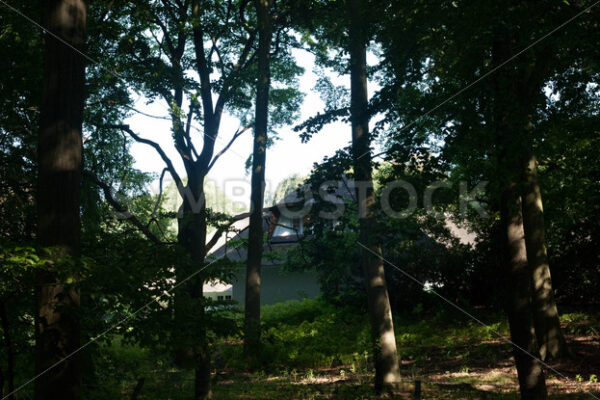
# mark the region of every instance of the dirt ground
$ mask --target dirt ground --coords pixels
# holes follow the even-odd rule
[[[444,347],[421,349],[428,354],[426,368],[416,366],[416,361],[408,359],[402,361],[403,385],[393,397],[400,399],[414,399],[415,380],[421,381],[421,399],[519,399],[518,388],[513,360],[509,346],[498,341],[489,341],[463,349],[452,348],[456,356],[448,356]],[[215,399],[372,399],[372,376],[364,371],[353,370],[353,366],[343,365],[333,368],[286,372],[273,375],[241,373],[232,370],[223,372],[216,376]],[[599,337],[567,335],[572,356],[567,359],[549,363],[545,370],[550,399],[589,399],[600,398],[600,384],[597,379],[600,374],[600,342]]]

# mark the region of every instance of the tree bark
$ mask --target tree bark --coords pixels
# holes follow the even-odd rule
[[[80,253],[80,189],[82,162],[82,130],[85,62],[83,57],[71,48],[50,35],[45,35],[44,53],[45,61],[38,147],[38,246],[50,249],[50,256],[55,262],[39,271],[37,278],[36,289],[36,373],[46,372],[35,381],[35,400],[52,399],[71,400],[80,398],[80,372],[78,356],[71,357],[56,367],[48,369],[80,347],[80,328],[79,319],[80,295],[75,285],[65,284],[67,280],[77,283],[77,271],[73,270],[71,263],[64,260],[76,261]],[[46,27],[65,42],[82,51],[85,47],[87,4],[84,0],[51,0],[46,2]]]
[[[130,398],[130,400],[137,400],[139,395],[140,394],[144,384],[145,380],[145,378],[141,377],[143,378],[139,378],[134,389]]]
[[[503,234],[503,277],[507,294],[506,305],[515,361],[522,400],[547,400],[547,393],[544,374],[541,364],[537,359],[539,356],[533,320],[531,276],[528,261],[524,234],[521,195],[522,170],[520,163],[527,139],[517,134],[522,131],[528,116],[520,104],[519,79],[514,77],[514,72],[506,68],[498,72],[494,78],[493,117],[497,162],[497,174],[495,178],[499,180],[500,214],[500,221]],[[513,55],[511,36],[511,31],[498,32],[492,48],[492,60],[494,65],[498,65]]]
[[[531,285],[522,220],[521,207],[521,200],[514,183],[508,183],[501,200],[501,221],[504,233],[505,257],[505,267],[509,297],[507,307],[512,342],[519,347],[513,346],[513,350],[521,393],[523,400],[536,400],[547,399],[547,394],[544,375],[541,364],[534,357],[538,357],[538,350],[532,316],[531,291]]]
[[[370,316],[375,364],[375,389],[377,393],[394,390],[400,383],[399,365],[391,310],[380,246],[376,242],[374,236],[376,220],[372,208],[375,202],[374,192],[372,186],[372,171],[370,149],[366,54],[368,39],[364,29],[366,24],[361,16],[367,8],[361,0],[348,0],[350,48],[351,99],[352,145],[355,181],[368,186],[366,197],[357,192],[359,213],[362,213],[359,226],[359,236],[361,243],[374,253],[362,248],[361,255],[361,262],[364,272]]]
[[[8,381],[8,391],[9,395],[7,397],[8,400],[14,400],[14,393],[15,388],[14,384],[15,370],[15,355],[12,341],[10,333],[10,328],[5,304],[2,300],[0,303],[0,321],[4,338],[4,346],[6,349],[7,362],[6,379],[0,369],[0,397],[4,398],[3,391],[5,379]]]
[[[560,357],[566,354],[567,350],[566,342],[562,331],[554,295],[545,241],[545,231],[542,198],[538,178],[536,157],[532,154],[525,163],[524,180],[522,195],[523,221],[527,251],[527,256],[532,276],[532,286],[533,290],[532,299],[535,330],[539,348],[540,355],[543,360]]]
[[[207,340],[205,311],[203,303],[203,289],[204,277],[199,274],[184,285],[186,292],[176,303],[177,322],[184,336],[184,345],[182,351],[188,353],[195,370],[195,385],[194,396],[195,400],[212,398],[210,358],[209,348]],[[206,206],[204,196],[204,173],[198,170],[191,173],[188,177],[188,184],[186,188],[188,194],[184,197],[182,215],[178,220],[178,243],[189,253],[192,263],[192,268],[179,268],[176,275],[180,281],[204,266],[206,251]]]
[[[263,210],[265,182],[266,153],[268,133],[268,113],[270,78],[270,52],[272,36],[272,26],[270,14],[271,0],[255,0],[258,19],[259,38],[258,59],[258,74],[253,151],[251,186],[251,209],[249,230],[245,300],[245,323],[244,352],[247,358],[257,360],[260,355],[260,301],[261,267],[263,248]]]

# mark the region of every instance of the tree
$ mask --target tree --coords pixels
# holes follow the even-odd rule
[[[540,362],[533,315],[532,280],[528,261],[523,220],[522,200],[520,190],[520,163],[523,152],[524,141],[516,139],[514,135],[522,129],[525,123],[523,115],[527,110],[515,109],[516,100],[526,94],[520,91],[523,87],[523,82],[515,78],[511,71],[502,70],[494,78],[493,130],[495,129],[498,165],[497,175],[500,179],[500,216],[503,238],[504,277],[507,290],[507,311],[515,360],[521,393],[523,399],[547,399],[547,393],[544,374]],[[504,60],[511,56],[511,36],[509,32],[501,31],[494,43],[492,58],[494,65],[498,65]]]
[[[358,184],[356,192],[359,218],[359,244],[362,248],[360,261],[364,276],[371,322],[374,357],[375,361],[375,392],[390,391],[397,387],[400,381],[398,358],[390,304],[381,249],[376,232],[375,206],[375,196],[372,183],[372,161],[370,148],[371,138],[369,131],[369,121],[373,111],[368,99],[367,88],[367,47],[373,34],[370,22],[374,20],[373,16],[384,9],[379,2],[367,2],[359,0],[349,0],[345,2],[311,2],[311,13],[319,15],[319,19],[303,22],[302,27],[308,26],[319,33],[318,42],[307,40],[314,47],[318,64],[332,68],[340,73],[350,73],[350,105],[346,104],[343,97],[344,88],[338,88],[322,80],[319,86],[327,106],[326,112],[314,116],[294,128],[306,142],[327,123],[349,116],[352,128],[352,145],[351,150],[354,178]],[[350,55],[348,62],[340,63],[339,58],[333,59],[329,56],[331,48]],[[333,101],[332,90],[338,91],[342,97]],[[343,21],[339,20],[339,14],[344,16]]]
[[[218,275],[217,271],[203,269],[206,255],[226,228],[227,222],[207,241],[207,222],[214,213],[207,208],[205,198],[205,181],[207,175],[221,156],[252,125],[248,111],[252,104],[257,57],[255,48],[257,34],[256,17],[246,1],[232,2],[190,0],[181,2],[162,1],[145,4],[128,3],[129,10],[127,20],[131,28],[120,38],[117,53],[129,59],[120,73],[129,83],[130,88],[140,90],[151,102],[156,100],[166,103],[171,123],[171,136],[188,179],[181,177],[163,148],[157,143],[143,137],[128,126],[121,124],[110,125],[137,141],[153,148],[164,163],[166,170],[172,177],[182,204],[177,214],[177,243],[186,251],[192,262],[176,266],[177,281],[181,281],[199,270],[204,271],[182,285],[183,289],[176,295],[174,316],[178,329],[172,332],[172,342],[177,362],[182,366],[195,368],[195,399],[211,397],[210,378],[210,362],[203,282]],[[276,60],[278,67],[273,75],[274,80],[286,83],[288,87],[271,91],[277,99],[276,107],[280,112],[274,119],[281,122],[293,118],[299,98],[294,77],[301,70],[292,63],[287,44],[292,38],[287,32],[277,32]],[[220,150],[216,151],[223,115],[227,112],[238,118],[242,124]]]
[[[300,187],[307,177],[299,174],[293,174],[285,178],[278,184],[268,201],[273,205],[275,205],[285,198],[288,195],[296,190]]]
[[[515,252],[527,259],[529,295],[523,287],[522,301],[529,298],[536,338],[543,356],[554,357],[564,353],[564,344],[551,284],[549,268],[544,256],[541,197],[537,194],[545,190],[535,185],[534,171],[530,166],[533,157],[537,156],[546,137],[542,125],[547,130],[548,107],[556,103],[570,104],[575,98],[580,99],[589,81],[588,58],[576,43],[580,43],[593,32],[581,6],[569,3],[557,4],[539,14],[539,9],[530,1],[511,2],[511,7],[498,7],[492,3],[473,6],[465,2],[446,2],[431,8],[425,2],[412,13],[408,26],[384,20],[381,38],[387,65],[394,65],[393,72],[384,73],[382,80],[384,87],[380,99],[382,105],[391,98],[396,98],[395,106],[386,106],[390,111],[385,122],[396,125],[397,135],[392,134],[391,148],[394,155],[403,153],[402,146],[408,143],[411,152],[439,152],[453,176],[470,180],[488,180],[490,184],[484,198],[494,214],[502,209],[504,237],[513,221],[524,235],[526,252]],[[562,89],[550,96],[546,93],[563,74],[578,75],[578,84],[571,80],[570,89]],[[390,16],[404,15],[404,6],[400,3],[392,8]],[[492,85],[503,71],[510,71],[499,88]],[[575,15],[581,18],[564,29],[555,29]],[[417,46],[413,47],[407,39],[419,32]],[[504,40],[504,53],[499,55],[498,44]],[[526,22],[534,19],[544,23],[532,25]],[[551,32],[553,37],[534,42]],[[480,227],[493,227],[493,222],[484,223]],[[511,254],[504,254],[503,259],[511,260]],[[570,92],[579,94],[565,97]],[[475,21],[464,25],[465,20]],[[511,161],[503,159],[508,155]]]
[[[367,85],[367,68],[366,57],[368,38],[363,17],[367,4],[359,0],[348,0],[347,5],[350,63],[351,97],[352,151],[354,162],[354,176],[356,181],[367,186],[367,192],[365,198],[358,188],[357,195],[360,223],[359,232],[359,242],[363,248],[361,252],[361,262],[364,273],[370,314],[376,373],[375,378],[375,389],[378,393],[383,390],[390,391],[398,385],[400,376],[393,322],[381,250],[375,231],[375,217],[372,209],[375,199],[372,183],[372,171],[370,151],[369,120]]]
[[[540,356],[543,360],[551,358],[555,359],[565,355],[567,351],[567,345],[560,324],[557,307],[554,295],[546,244],[544,215],[541,191],[537,173],[538,165],[536,156],[532,153],[529,158],[524,161],[524,181],[522,195],[523,223],[528,263],[532,274],[534,318],[535,329]]]
[[[259,40],[258,49],[258,69],[256,102],[255,106],[254,135],[251,178],[251,204],[248,240],[248,249],[246,279],[245,308],[244,352],[248,358],[256,358],[260,353],[260,275],[263,247],[263,213],[265,182],[266,152],[268,140],[268,114],[270,79],[270,56],[272,36],[272,18],[271,14],[272,0],[255,0]]]
[[[178,280],[182,280],[203,266],[207,250],[207,211],[204,195],[204,182],[207,174],[221,154],[214,151],[225,106],[235,100],[238,88],[243,87],[240,76],[253,62],[251,55],[256,33],[255,29],[247,25],[248,31],[241,27],[243,23],[237,16],[244,16],[244,9],[234,13],[233,3],[209,5],[196,0],[174,3],[167,2],[136,6],[131,10],[133,26],[130,42],[123,41],[122,51],[136,53],[142,48],[141,55],[134,55],[138,63],[128,66],[133,81],[139,82],[151,98],[158,97],[168,104],[172,127],[173,143],[178,150],[187,175],[187,184],[179,175],[163,149],[156,143],[141,137],[126,126],[116,126],[135,140],[153,147],[163,161],[175,184],[182,203],[178,219],[177,241],[190,257],[192,263],[179,265],[176,274]],[[178,338],[173,342],[180,363],[193,366],[196,372],[194,399],[211,397],[210,378],[210,359],[207,340],[202,288],[207,275],[199,275],[184,285],[186,289],[178,294],[175,304],[175,318],[180,325]],[[193,122],[200,117],[203,123],[201,134],[204,139],[201,150],[197,151],[191,136]],[[233,24],[238,30],[239,36],[227,35],[219,26],[218,18],[223,18],[224,24]],[[215,84],[211,79],[211,73],[216,66],[220,75],[216,102],[212,102]],[[146,22],[149,18],[152,22],[151,28],[155,51],[151,51],[148,42]],[[194,68],[199,77],[199,82],[187,80],[187,68]],[[237,59],[229,58],[229,51],[241,44],[242,48]],[[187,117],[182,106],[186,96],[190,98]],[[162,72],[157,75],[146,67],[152,64]],[[205,48],[207,38],[213,38],[209,50]],[[232,138],[232,143],[244,130],[239,130]],[[226,60],[222,58],[221,47],[225,47]],[[215,54],[219,54],[219,62],[212,59]]]
[[[38,218],[38,245],[47,249],[54,262],[38,272],[36,288],[36,373],[43,373],[35,382],[35,399],[80,399],[80,370],[76,356],[62,360],[79,348],[80,342],[79,314],[80,294],[75,284],[80,273],[74,267],[80,254],[80,194],[82,159],[82,136],[85,59],[69,46],[81,51],[85,48],[87,3],[83,0],[77,1],[54,0],[48,3],[45,17],[46,27],[59,38],[47,34],[45,39],[43,95],[38,143],[38,189],[37,196]],[[61,368],[51,368],[58,361],[62,361]]]

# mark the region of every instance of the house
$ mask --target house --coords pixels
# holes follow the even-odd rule
[[[305,230],[306,217],[302,214],[302,207],[308,203],[294,191],[275,206],[263,209],[263,230],[268,237],[263,249],[263,260],[261,268],[261,304],[272,304],[289,300],[300,300],[304,298],[313,298],[319,296],[321,292],[316,272],[307,271],[303,272],[293,272],[284,270],[283,265],[286,250],[294,246],[298,245],[299,241],[310,237]],[[230,244],[231,240],[248,238],[249,222],[249,216],[234,223],[222,236],[209,254],[212,258],[222,258],[226,257],[233,261],[240,261],[245,263],[247,256],[247,249],[236,248]],[[233,300],[243,307],[245,296],[245,288],[246,270],[244,266],[235,270],[233,282],[229,284],[217,281],[204,284],[204,292],[205,296],[214,300]]]
[[[309,209],[314,203],[310,193],[302,195],[302,187],[287,196],[275,206],[264,209],[263,220],[263,231],[268,235],[263,250],[263,259],[261,271],[261,304],[272,304],[289,300],[297,300],[316,297],[322,293],[316,272],[312,271],[294,272],[284,270],[285,251],[299,244],[300,240],[310,240],[311,234],[305,229]],[[233,261],[239,261],[245,264],[248,250],[230,245],[231,240],[248,238],[249,216],[234,223],[228,232],[223,234],[209,255],[215,258],[228,258]],[[233,300],[243,306],[245,298],[245,279],[246,271],[245,266],[235,270],[233,283],[211,282],[204,284],[204,295],[214,300]],[[354,182],[344,177],[329,189],[324,199],[334,207],[355,198],[355,188]],[[444,223],[451,236],[457,239],[463,244],[474,244],[476,238],[474,233],[455,224],[449,216],[444,216]],[[423,241],[433,241],[448,246],[449,244],[432,235],[423,232]],[[331,219],[333,225],[336,221]]]

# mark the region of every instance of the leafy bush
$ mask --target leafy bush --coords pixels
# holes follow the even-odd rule
[[[566,325],[564,328],[566,332],[573,334],[592,335],[600,335],[600,320],[593,316],[588,314],[578,313],[568,313],[560,316],[561,322]]]

